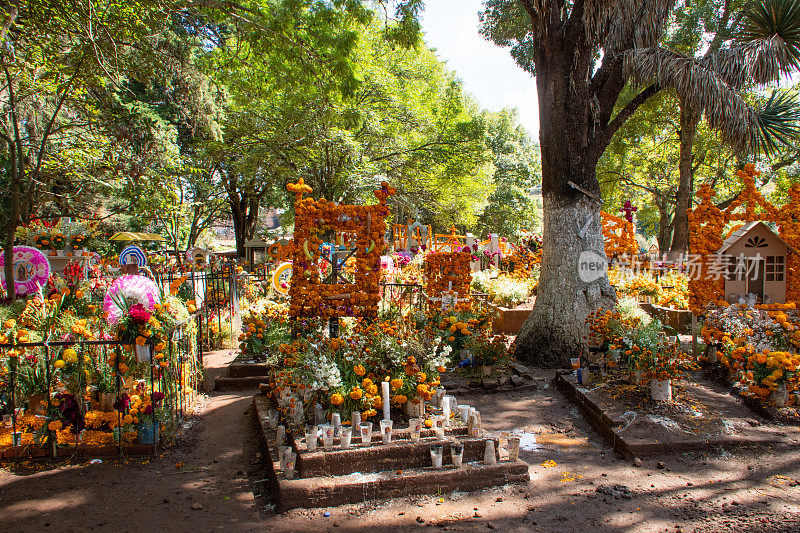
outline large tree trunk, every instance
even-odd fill
[[[587,345],[587,329],[585,321],[588,314],[600,307],[613,308],[614,294],[604,269],[607,265],[604,249],[598,202],[578,195],[560,198],[550,195],[543,198],[544,226],[543,252],[541,273],[534,310],[526,321],[516,341],[518,357],[543,367],[564,368],[569,366],[569,358],[577,356]],[[596,280],[591,274],[592,264],[601,269]],[[587,231],[582,238],[580,233],[585,227]]]
[[[693,186],[693,143],[701,115],[682,102],[680,118],[680,148],[679,171],[679,184],[676,197],[676,207],[673,239],[670,254],[674,259],[686,254],[688,250],[689,239],[688,218],[687,211],[690,207]]]
[[[242,258],[246,256],[246,252],[245,245],[248,240],[253,238],[257,224],[260,201],[260,197],[244,194],[240,195],[235,192],[229,194],[229,199],[230,203],[235,235],[237,252],[237,256]]]
[[[669,198],[666,197],[656,201],[659,209],[659,226],[658,241],[659,253],[663,254],[668,252],[671,245],[673,224],[671,220],[670,203]]]
[[[516,339],[516,357],[541,367],[564,368],[569,366],[569,359],[587,348],[587,328],[585,320],[589,313],[600,307],[612,308],[615,296],[605,270],[607,266],[600,217],[600,188],[594,171],[599,154],[590,155],[588,138],[594,124],[588,94],[577,94],[563,72],[541,70],[536,74],[540,111],[540,144],[542,156],[543,240],[542,266],[535,305]],[[540,64],[569,65],[572,59],[549,57],[540,59]],[[589,269],[591,264],[600,270],[598,276],[580,275],[580,263]],[[555,45],[547,52],[558,57],[562,52],[561,47]]]

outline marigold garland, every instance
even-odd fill
[[[385,247],[386,221],[389,211],[386,204],[388,197],[395,193],[395,189],[384,182],[374,193],[380,203],[368,206],[338,205],[325,199],[302,198],[304,193],[309,193],[313,190],[301,179],[295,184],[288,184],[287,189],[296,194],[295,209],[295,230],[292,249],[293,268],[289,294],[291,301],[289,311],[290,317],[339,317],[350,316],[370,318],[376,317],[379,299],[380,257]],[[356,247],[353,283],[333,284],[322,283],[326,276],[320,271],[321,257],[322,233],[333,230],[340,235],[347,235],[348,243]]]
[[[605,212],[601,211],[601,218],[603,233],[605,244],[605,253],[608,258],[618,257],[623,255],[634,256],[638,253],[638,245],[635,238],[633,224],[627,220]]]
[[[467,252],[441,252],[428,254],[425,259],[424,269],[427,280],[428,297],[439,297],[442,292],[454,291],[462,298],[468,297],[470,293],[471,278],[470,263],[472,256]]]

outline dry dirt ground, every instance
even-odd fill
[[[370,502],[329,509],[298,510],[276,515],[264,490],[264,473],[256,458],[257,447],[249,411],[253,392],[210,393],[201,412],[175,446],[150,459],[104,460],[102,464],[77,463],[7,465],[0,472],[0,531],[112,531],[116,532],[161,531],[383,531],[449,530],[454,531],[496,531],[757,532],[800,531],[800,450],[782,448],[718,449],[708,453],[685,453],[644,460],[641,468],[616,458],[559,393],[542,381],[538,391],[461,398],[480,408],[484,425],[495,431],[515,429],[540,436],[520,454],[530,465],[531,483],[468,494],[458,492],[380,502]],[[208,380],[223,371],[233,354],[222,351],[207,356]]]

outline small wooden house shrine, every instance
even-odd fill
[[[741,298],[752,299],[754,294],[757,302],[769,304],[786,302],[787,253],[798,253],[761,221],[754,221],[746,224],[732,233],[725,241],[716,254],[719,259],[725,258],[728,273],[725,277],[725,290],[726,300],[731,303],[738,302]]]

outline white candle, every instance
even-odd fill
[[[390,419],[390,400],[389,396],[390,392],[390,383],[387,381],[382,381],[382,391],[383,413],[383,419],[387,420]]]
[[[339,435],[341,423],[341,418],[340,413],[336,412],[338,413],[332,413],[331,417],[331,421],[334,429],[334,435],[337,436]]]

